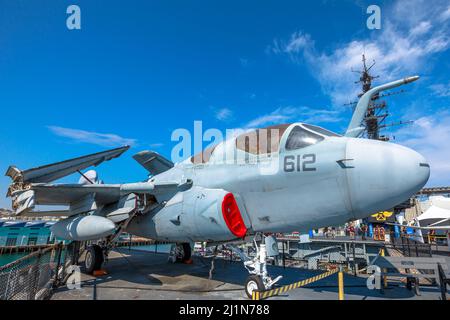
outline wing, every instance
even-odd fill
[[[141,151],[132,157],[153,175],[157,175],[170,169],[175,165],[171,161],[167,159],[155,152],[151,151]]]
[[[46,217],[59,218],[68,217],[72,215],[73,215],[70,210],[54,210],[52,211],[28,211],[22,214],[21,213],[21,217],[28,217],[39,218]]]
[[[49,184],[53,181],[89,167],[98,165],[105,161],[118,157],[128,150],[128,146],[119,148],[35,168],[23,171],[11,166],[6,173],[13,181],[8,190],[8,196],[12,198],[13,206],[16,215],[32,214],[36,205],[69,205],[69,211],[49,211],[54,215],[70,215],[89,212],[99,209],[103,206],[117,202],[124,196],[131,194],[143,194],[155,196],[156,201],[169,197],[175,193],[193,185],[191,180],[174,182],[168,181],[155,183],[149,182],[121,184]],[[144,152],[137,155],[138,161],[154,174],[167,170],[174,166],[170,161],[153,152]],[[46,212],[35,212],[36,215],[42,215]]]
[[[38,185],[34,185],[32,188],[36,200],[36,204],[43,205],[60,205],[69,204],[87,196],[92,195],[97,203],[102,204],[108,204],[118,201],[124,195],[133,193],[138,194],[150,194],[155,196],[176,191],[183,185],[177,182],[152,183],[148,182],[142,183],[116,184],[94,184],[90,185],[70,184]]]
[[[92,194],[95,201],[100,204],[107,204],[120,200],[120,185],[103,185],[101,184],[91,185],[66,184],[62,185],[55,184],[57,185],[36,185],[32,186],[31,191],[33,191],[36,205],[65,205],[73,203],[80,199]]]
[[[149,182],[122,184],[93,184],[89,185],[73,184],[33,184],[29,185],[27,190],[16,191],[11,195],[13,199],[13,205],[16,215],[23,215],[30,212],[37,205],[70,205],[69,215],[78,214],[95,210],[104,205],[110,204],[118,201],[124,196],[131,194],[143,194],[152,195],[157,198],[162,195],[172,194],[184,190],[192,185],[192,181],[188,180],[182,183],[176,182],[169,182],[153,183]]]

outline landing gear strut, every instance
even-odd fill
[[[259,291],[268,290],[272,288],[278,281],[282,279],[282,276],[279,276],[274,279],[270,277],[267,271],[267,254],[265,240],[264,235],[261,243],[259,247],[255,239],[254,244],[256,251],[256,256],[252,259],[245,255],[242,250],[232,245],[228,245],[233,251],[239,255],[244,262],[244,266],[250,274],[246,281],[245,286],[245,291],[248,297],[252,299],[252,294],[255,290]]]

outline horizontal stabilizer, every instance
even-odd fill
[[[6,173],[15,183],[48,183],[59,179],[89,167],[93,166],[97,166],[103,162],[108,161],[121,155],[130,148],[128,146],[123,147],[110,150],[60,162],[26,170],[20,170],[13,166],[9,167]]]
[[[174,166],[173,162],[165,158],[159,154],[155,152],[151,151],[141,151],[132,157],[153,175],[157,175],[170,169]]]

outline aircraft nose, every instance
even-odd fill
[[[347,159],[353,159],[352,164],[353,168],[347,170],[347,177],[349,185],[349,195],[352,205],[353,212],[356,218],[362,218],[382,210],[387,210],[407,200],[421,189],[427,183],[430,173],[430,166],[424,157],[415,151],[406,147],[396,144],[373,140],[359,139],[351,139],[347,144]]]

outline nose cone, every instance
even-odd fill
[[[349,197],[352,204],[353,212],[356,218],[366,217],[381,210],[387,210],[407,200],[421,189],[427,183],[430,173],[430,168],[425,158],[414,150],[395,144],[373,140],[359,139],[350,139],[347,144],[347,159],[354,159],[352,164],[353,168],[347,170],[347,177],[349,185]]]

